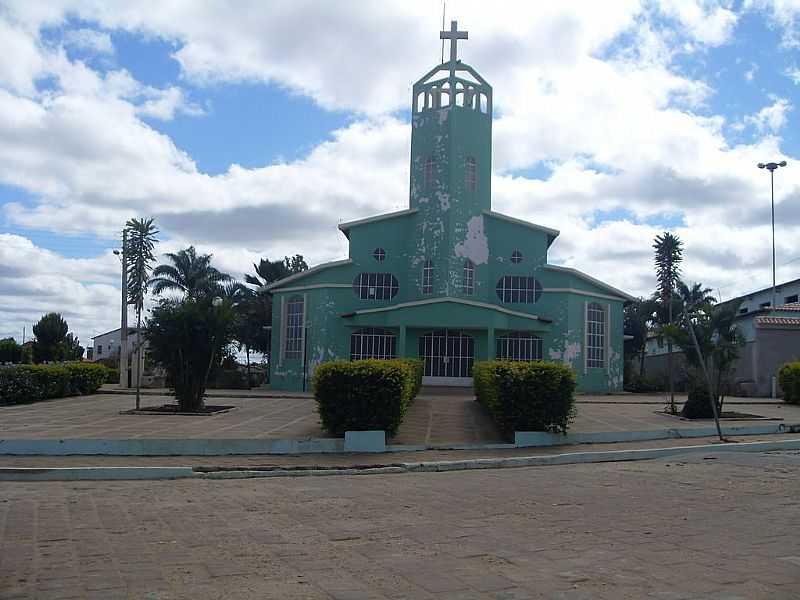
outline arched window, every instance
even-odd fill
[[[475,280],[474,276],[475,272],[475,265],[469,258],[464,261],[463,271],[462,290],[465,295],[473,295],[475,287]]]
[[[422,294],[433,294],[433,283],[434,269],[433,260],[429,259],[425,261],[422,270]]]
[[[354,331],[351,335],[351,360],[374,359],[392,359],[396,358],[396,335],[389,330],[378,328],[365,328]]]
[[[399,289],[398,281],[395,276],[390,273],[361,273],[353,280],[353,289],[356,296],[361,299],[366,300],[385,300],[393,298],[397,293]]]
[[[468,192],[473,192],[476,190],[477,182],[477,165],[475,157],[467,157],[465,164],[465,187]]]
[[[423,183],[425,189],[431,189],[433,185],[434,181],[435,168],[436,162],[433,156],[428,156],[425,160],[423,172]]]
[[[533,276],[516,276],[506,275],[499,280],[496,287],[496,292],[500,300],[505,303],[523,303],[532,304],[538,301],[542,292],[542,286]]]
[[[297,359],[302,358],[303,351],[304,329],[304,315],[305,311],[304,302],[304,297],[297,295],[289,298],[286,305],[285,338],[284,357],[288,359]]]
[[[496,357],[501,360],[522,361],[542,360],[542,339],[528,332],[510,332],[500,336],[496,340]]]
[[[603,306],[595,302],[587,304],[586,315],[586,366],[589,368],[603,368],[605,364],[606,324],[606,312]]]

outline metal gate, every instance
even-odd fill
[[[425,334],[419,338],[419,357],[424,360],[424,376],[429,384],[451,385],[468,384],[471,377],[474,360],[474,338],[462,331],[442,330],[436,330]]]

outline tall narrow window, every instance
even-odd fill
[[[424,189],[430,189],[433,187],[435,168],[435,161],[433,156],[428,156],[425,161],[424,166],[423,178],[424,184]]]
[[[475,286],[474,283],[475,265],[470,259],[466,259],[464,263],[463,270],[462,290],[465,295],[473,295]]]
[[[465,186],[467,191],[472,192],[476,191],[477,181],[477,165],[474,157],[467,157],[465,165]]]
[[[605,364],[606,316],[605,310],[603,306],[597,303],[591,303],[587,305],[586,324],[586,345],[587,359],[586,366],[589,368],[603,368]]]
[[[424,263],[422,271],[422,294],[433,294],[433,284],[434,266],[432,260],[428,259]]]
[[[295,359],[302,358],[303,348],[303,338],[304,300],[302,296],[294,296],[288,300],[286,307],[285,340],[285,349],[284,356],[288,359]]]

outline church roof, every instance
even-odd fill
[[[349,230],[353,227],[384,220],[406,216],[417,213],[419,209],[413,208],[415,209],[406,209],[399,211],[374,216],[356,220],[339,224],[338,227],[345,235],[349,240]]]
[[[498,305],[455,297],[447,296],[435,298],[406,302],[384,307],[373,308],[357,310],[350,313],[343,314],[342,317],[350,317],[359,315],[394,311],[406,308],[433,304],[452,303],[478,307],[495,311],[513,316],[545,323],[551,323],[551,320],[530,314],[512,310]]]
[[[614,295],[629,301],[633,301],[637,298],[625,292],[607,284],[593,277],[574,268],[549,264],[544,266],[545,269],[560,271],[569,273],[586,281],[591,283],[596,286],[606,290]]]
[[[258,291],[271,291],[283,286],[288,283],[301,279],[326,269],[352,263],[352,259],[342,259],[344,260],[333,261],[314,266],[304,271],[294,274],[262,287]]]
[[[539,225],[520,219],[516,218],[497,212],[490,210],[483,210],[484,214],[503,220],[530,228],[547,234],[549,238],[548,241],[548,246],[552,244],[555,239],[560,233],[558,230]]]

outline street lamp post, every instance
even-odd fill
[[[788,166],[785,160],[778,163],[774,162],[764,163],[758,163],[758,168],[769,170],[771,178],[771,212],[772,234],[772,296],[771,307],[773,310],[776,306],[776,261],[775,238],[775,220],[774,197],[774,171],[778,168]]]
[[[114,250],[113,253],[120,257],[122,267],[121,284],[121,318],[120,341],[120,388],[128,388],[128,340],[127,311],[127,282],[126,241],[126,236],[127,232],[123,230],[123,240],[121,250]]]

